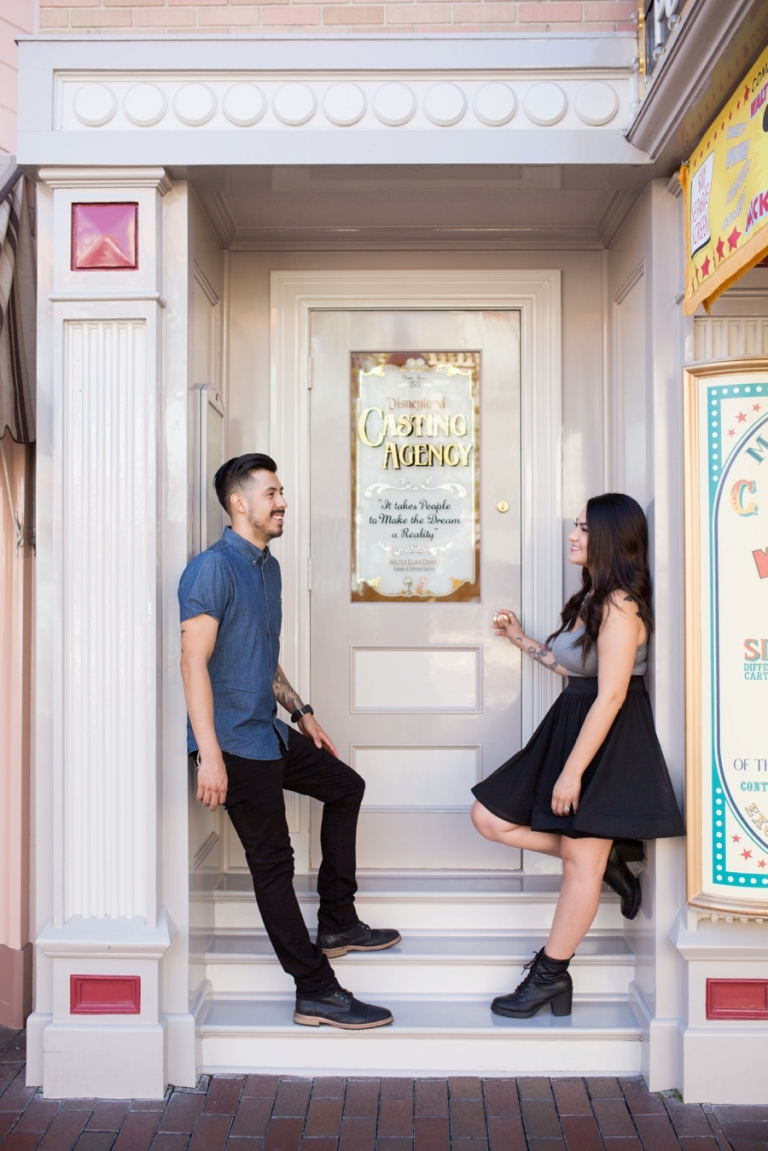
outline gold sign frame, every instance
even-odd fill
[[[350,353],[351,478],[351,602],[410,603],[479,602],[481,598],[480,509],[480,403],[481,353],[473,348],[459,351],[427,352],[422,351],[354,352]],[[381,594],[374,582],[358,579],[359,553],[359,509],[358,474],[359,456],[358,429],[361,374],[379,374],[366,369],[372,364],[402,367],[414,365],[423,360],[429,371],[446,368],[449,375],[469,375],[470,390],[472,461],[470,465],[472,489],[472,537],[473,579],[452,580],[454,588],[446,594]]]
[[[712,733],[720,722],[722,689],[734,690],[715,655],[717,641],[711,639],[722,625],[718,620],[722,563],[711,541],[717,539],[716,513],[709,510],[734,481],[728,470],[750,448],[749,427],[742,432],[729,429],[716,413],[725,406],[724,393],[740,399],[739,407],[748,407],[764,395],[768,414],[768,358],[755,357],[709,363],[684,370],[684,493],[685,609],[685,758],[687,843],[686,848],[687,901],[690,906],[712,913],[762,919],[768,916],[768,885],[763,883],[763,873],[739,875],[728,863],[729,817],[733,822],[735,810],[728,785],[715,786],[724,779],[719,738]],[[749,843],[749,828],[741,811],[736,829]],[[757,515],[757,505],[748,502],[739,515]],[[754,437],[761,433],[762,417],[753,416]],[[706,624],[710,639],[704,634],[704,596],[709,607]],[[707,748],[711,748],[711,757],[703,764]],[[764,492],[768,512],[768,483]],[[735,437],[723,447],[725,436]],[[750,860],[752,847],[744,846]],[[742,806],[750,806],[748,793]]]

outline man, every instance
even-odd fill
[[[288,682],[278,663],[281,622],[281,576],[278,561],[269,553],[269,541],[282,535],[287,506],[273,460],[264,454],[249,454],[227,461],[213,478],[217,496],[232,522],[218,542],[192,560],[182,575],[179,588],[182,641],[181,667],[189,718],[189,748],[198,761],[198,799],[212,810],[223,803],[244,847],[264,925],[280,962],[296,983],[295,1023],[317,1026],[322,1023],[346,1029],[366,1029],[392,1023],[390,1010],[360,1002],[340,987],[326,956],[385,949],[401,941],[397,930],[374,930],[359,921],[354,907],[356,825],[365,785],[361,777],[338,759],[332,742]],[[319,912],[317,944],[312,943],[293,888],[293,859],[284,807],[283,788],[314,797],[324,803],[321,837],[323,859],[318,875]],[[277,719],[277,703],[284,707],[302,735]]]

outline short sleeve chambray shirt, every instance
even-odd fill
[[[214,698],[214,725],[221,749],[244,758],[259,760],[279,759],[288,739],[288,726],[278,719],[273,684],[278,664],[282,615],[280,566],[267,547],[261,551],[227,526],[221,540],[193,559],[182,574],[178,590],[181,622],[202,614],[209,614],[220,623],[216,642],[208,667]],[[188,722],[189,752],[198,751],[192,729]]]

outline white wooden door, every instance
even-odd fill
[[[489,774],[521,746],[520,654],[490,631],[495,609],[520,603],[520,313],[512,311],[317,311],[312,314],[311,468],[311,702],[342,755],[367,781],[358,837],[358,867],[366,869],[514,869],[520,867],[520,854],[481,839],[469,820],[472,784]],[[479,353],[478,449],[479,453],[479,598],[465,602],[418,598],[371,602],[353,601],[353,441],[360,412],[351,412],[351,356],[363,353],[413,353],[414,360],[437,353]],[[418,470],[380,473],[387,483],[430,482],[435,468],[423,466]],[[313,803],[311,865],[319,865],[319,807]]]

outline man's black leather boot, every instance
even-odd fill
[[[550,1005],[553,1016],[569,1016],[572,1011],[572,980],[568,970],[570,960],[558,960],[550,958],[542,948],[531,962],[523,968],[529,972],[512,994],[494,998],[491,1007],[492,1013],[515,1018],[531,1018],[543,1007]]]
[[[637,841],[622,841],[613,844],[609,855],[603,880],[610,888],[620,896],[622,915],[629,920],[634,919],[638,914],[641,903],[641,888],[638,878],[628,869],[626,859],[638,861],[637,850],[632,850],[632,845],[636,843],[640,850],[639,860],[643,858],[642,845]]]
[[[359,1001],[349,992],[337,986],[319,997],[307,997],[297,994],[294,1016],[294,1022],[305,1025],[314,1026],[325,1024],[339,1028],[352,1030],[369,1029],[386,1025],[393,1022],[393,1015],[388,1009]]]
[[[383,950],[393,946],[401,941],[401,934],[393,929],[373,929],[360,921],[344,931],[335,933],[317,933],[317,944],[328,957],[339,957],[350,951],[374,951]]]

